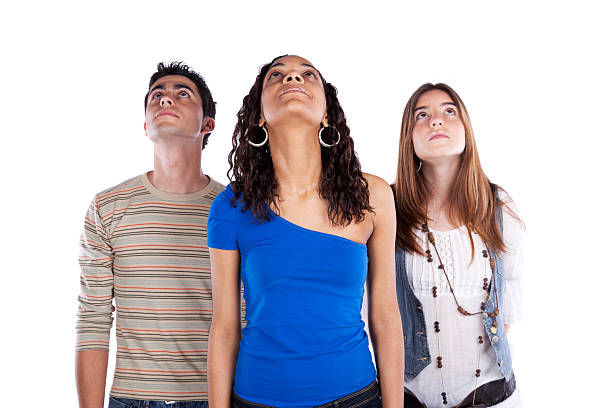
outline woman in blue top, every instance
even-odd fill
[[[336,407],[380,407],[379,386],[360,312],[366,280],[369,294],[369,326],[377,364],[382,400],[385,406],[399,408],[403,403],[403,353],[400,317],[396,300],[394,267],[395,215],[392,191],[383,179],[361,172],[344,114],[337,99],[337,92],[310,62],[298,56],[282,56],[263,66],[241,108],[233,136],[233,148],[229,156],[233,181],[215,200],[210,210],[208,226],[208,244],[211,254],[213,294],[213,321],[209,337],[208,377],[209,381],[209,402],[213,408],[273,406],[284,407],[315,407],[333,402]],[[240,333],[240,279],[243,283],[247,325]]]

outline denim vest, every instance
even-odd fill
[[[408,278],[406,267],[406,256],[413,256],[396,246],[395,254],[396,268],[396,282],[397,298],[401,316],[404,338],[405,364],[405,379],[409,380],[417,376],[425,367],[431,363],[431,356],[428,345],[424,314],[421,303],[415,295],[411,283]],[[495,294],[491,293],[492,281],[489,287],[485,310],[482,314],[483,323],[490,342],[495,353],[498,365],[507,382],[510,378],[512,373],[512,364],[509,346],[504,327],[504,322],[502,314],[505,284],[503,254],[488,250],[496,264],[494,272],[499,301],[496,333],[491,333],[493,319],[489,315],[495,312]],[[497,216],[500,229],[503,233],[502,212],[498,207]],[[408,267],[412,268],[412,262],[408,262]]]

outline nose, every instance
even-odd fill
[[[304,81],[302,77],[296,72],[291,72],[285,76],[283,80],[283,83],[293,83],[291,82],[299,83],[303,83]]]
[[[432,115],[430,122],[430,126],[433,128],[441,128],[444,123],[441,117],[436,115],[434,115],[433,117]]]
[[[162,108],[165,107],[172,106],[174,105],[174,101],[169,97],[166,95],[165,95],[161,97],[160,101],[160,105]]]

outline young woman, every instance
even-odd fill
[[[213,294],[213,320],[209,340],[209,400],[212,407],[313,407],[332,403],[334,407],[380,407],[381,397],[385,407],[400,407],[402,403],[402,362],[401,321],[396,303],[394,265],[395,213],[391,188],[381,179],[361,172],[343,112],[337,99],[337,92],[306,59],[284,55],[263,66],[241,108],[233,136],[233,148],[229,157],[233,182],[215,200],[210,210],[208,226],[208,244],[211,254]],[[380,391],[360,312],[366,280],[369,294],[369,325],[377,363]],[[247,326],[240,332],[240,278],[243,282]]]
[[[397,215],[396,273],[398,301],[402,318],[405,343],[405,407],[466,407],[477,406],[514,407],[521,405],[516,392],[507,334],[509,325],[518,318],[520,304],[521,250],[524,228],[508,195],[499,187],[489,181],[481,167],[469,118],[463,102],[453,89],[444,84],[424,84],[412,95],[406,106],[403,117],[395,192]]]

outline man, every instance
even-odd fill
[[[224,187],[201,171],[202,151],[215,124],[215,104],[204,79],[185,64],[174,62],[168,65],[160,63],[151,78],[145,101],[145,132],[154,144],[154,170],[126,181],[96,195],[88,210],[80,243],[81,286],[77,326],[76,376],[80,408],[103,408],[108,357],[108,350],[114,298],[116,309],[117,358],[114,379],[110,394],[109,407],[207,407],[206,359],[212,308],[209,255],[206,240],[206,227],[209,208],[214,198]]]

